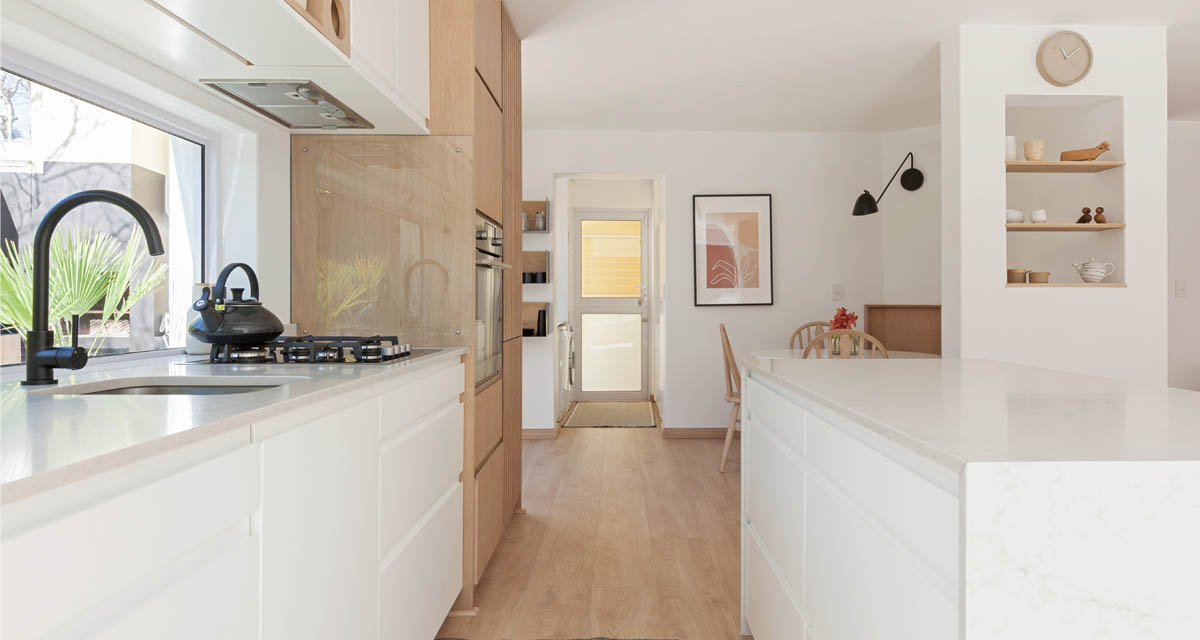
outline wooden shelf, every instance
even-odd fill
[[[1122,229],[1126,227],[1125,223],[1091,223],[1083,224],[1071,223],[1067,224],[1037,223],[1006,223],[1006,230],[1017,232],[1097,232],[1111,230]]]
[[[1127,288],[1127,283],[1112,283],[1108,282],[1094,283],[1077,282],[1065,283],[1051,282],[1053,283],[1006,283],[1006,287],[1011,288],[1059,287],[1074,288]]]
[[[550,229],[549,208],[549,199],[544,200],[528,201],[522,201],[522,233],[549,233]],[[535,223],[537,213],[541,212],[545,218],[545,229],[536,229],[532,228]]]
[[[525,337],[544,337],[549,335],[549,326],[552,321],[549,314],[550,304],[547,302],[522,302],[522,335]],[[538,331],[538,326],[539,312],[544,312],[544,319],[542,323],[542,327],[543,333]]]
[[[1125,161],[1098,161],[1012,161],[1006,162],[1006,172],[1011,173],[1096,173],[1123,166]]]

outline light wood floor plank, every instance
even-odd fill
[[[722,441],[691,439],[663,440],[656,429],[565,429],[557,440],[524,440],[523,515],[515,516],[477,589],[478,617],[448,618],[438,636],[482,640],[560,640],[597,637],[696,640],[730,640],[739,638],[739,561],[740,459],[735,446],[725,474],[717,473]]]

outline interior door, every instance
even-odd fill
[[[649,325],[648,293],[649,245],[647,233],[649,210],[574,210],[571,233],[572,293],[572,324],[576,328],[575,345],[579,378],[575,386],[574,399],[582,401],[628,401],[648,399]]]

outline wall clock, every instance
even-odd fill
[[[1046,38],[1041,45],[1037,54],[1037,64],[1039,72],[1046,81],[1056,86],[1064,87],[1072,85],[1082,80],[1090,72],[1093,62],[1093,50],[1085,37],[1075,31],[1060,31]]]

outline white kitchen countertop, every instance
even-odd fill
[[[303,365],[255,364],[226,365],[186,364],[205,357],[179,354],[131,361],[120,365],[83,370],[74,374],[57,369],[58,387],[138,377],[161,378],[214,377],[281,376],[304,378],[283,386],[249,393],[194,396],[69,395],[36,393],[48,387],[23,387],[19,375],[6,376],[0,388],[0,503],[6,504],[209,439],[242,430],[247,444],[251,441],[250,423],[322,401],[345,393],[449,359],[457,359],[467,351],[456,346],[386,364],[358,364]]]
[[[969,462],[1200,460],[1200,392],[1147,385],[994,361],[946,359],[852,360],[746,359],[742,363],[752,379],[767,380],[957,473]]]

